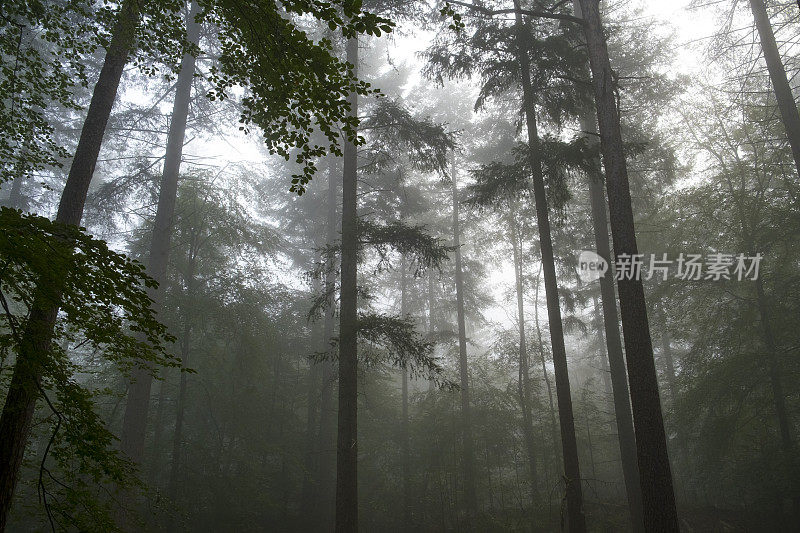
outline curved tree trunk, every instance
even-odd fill
[[[0,418],[0,444],[0,532],[4,531],[11,505],[11,501],[29,436],[36,402],[39,397],[43,365],[47,360],[59,306],[62,279],[43,279],[38,282],[48,293],[44,299],[40,294],[34,302],[25,328],[5,403]],[[138,0],[124,0],[91,101],[61,199],[56,218],[58,222],[74,225],[80,225],[88,190],[96,164],[105,130],[116,96],[123,70],[134,42],[134,37],[140,14],[140,6]]]
[[[643,506],[643,523],[646,531],[678,531],[678,521],[652,345],[642,282],[638,279],[623,279],[618,281],[619,297],[632,405]],[[599,8],[599,0],[580,0],[594,88],[604,165],[606,172],[606,183],[615,256],[619,257],[623,254],[634,255],[638,253],[630,193],[618,113],[614,92],[614,83]]]
[[[357,148],[352,142],[346,141],[344,147],[343,168],[341,264],[340,328],[339,357],[339,400],[337,462],[336,517],[335,529],[337,533],[354,533],[358,531],[357,447],[357,255]],[[353,74],[358,75],[358,39],[352,38],[347,41],[346,52],[347,60],[353,67]],[[353,92],[348,97],[350,116],[358,116],[358,95]]]
[[[521,73],[523,92],[523,105],[526,117],[535,205],[539,234],[555,374],[565,475],[567,508],[567,529],[572,532],[582,532],[586,530],[578,455],[566,354],[549,220],[548,208],[539,153],[537,123],[534,97],[530,74],[530,63],[527,53],[527,34],[523,24],[519,0],[514,1],[516,19],[518,60]]]

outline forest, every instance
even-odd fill
[[[724,532],[800,532],[800,1],[756,0],[3,0],[0,14],[0,532]]]

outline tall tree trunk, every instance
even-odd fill
[[[435,330],[434,305],[434,286],[433,269],[428,271],[427,282],[428,317],[428,335],[432,343]],[[429,379],[428,388],[429,392],[433,391],[436,387],[434,379]]]
[[[454,237],[455,273],[458,336],[459,342],[459,371],[460,375],[463,446],[463,469],[465,493],[464,493],[467,517],[474,517],[477,511],[477,500],[475,470],[474,445],[471,420],[469,376],[466,340],[462,262],[460,244],[459,196],[458,191],[455,153],[453,153],[452,160],[453,231]]]
[[[764,0],[750,0],[750,5],[754,18],[768,70],[773,87],[781,117],[792,152],[798,174],[800,177],[800,117],[780,54],[766,9]]]
[[[606,337],[604,329],[604,319],[600,302],[596,294],[593,294],[593,309],[595,314],[595,318],[593,326],[596,330],[601,344],[597,353],[601,371],[605,397],[611,401],[611,406],[613,409],[613,390],[611,382],[609,365],[607,353],[604,349],[606,346]],[[616,431],[616,420],[614,420],[614,431]],[[635,445],[634,447],[634,464],[635,462]],[[627,376],[626,378],[626,386],[627,384]]]
[[[176,85],[176,91],[167,142],[163,172],[156,215],[150,246],[147,269],[148,274],[159,283],[159,287],[149,290],[155,311],[160,310],[169,255],[174,213],[185,132],[193,78],[195,70],[195,57],[187,53],[182,59],[181,68]],[[134,372],[134,380],[129,389],[121,434],[121,450],[137,464],[142,461],[152,380],[149,370],[140,368]],[[199,36],[199,25],[194,21],[200,7],[193,1],[186,22],[187,38],[190,42],[197,43]]]
[[[539,153],[539,144],[535,106],[535,98],[531,81],[528,39],[528,35],[523,23],[519,0],[514,0],[517,35],[517,51],[523,90],[523,105],[526,118],[535,205],[539,234],[554,365],[565,475],[568,529],[572,532],[582,532],[586,530],[578,455],[565,345],[564,341],[548,209]]]
[[[666,316],[662,312],[662,334],[661,338],[662,344],[662,356],[664,363],[666,372],[667,384],[670,396],[670,401],[673,406],[676,401],[678,396],[677,391],[675,364],[671,348],[671,339],[667,324]]]
[[[26,325],[0,420],[0,532],[4,531],[11,505],[11,501],[29,436],[36,402],[39,397],[43,367],[49,356],[51,341],[58,311],[63,279],[39,279],[40,286],[47,287],[49,297],[38,296],[33,303]],[[56,221],[76,226],[80,223],[88,190],[96,164],[105,130],[117,92],[123,70],[134,42],[135,31],[140,15],[140,6],[138,0],[124,0],[89,107],[58,209]]]
[[[321,407],[319,400],[321,391],[323,386],[321,373],[321,366],[320,362],[310,361],[307,384],[306,427],[306,446],[304,462],[304,467],[300,506],[301,512],[301,517],[305,524],[306,529],[313,529],[315,525],[316,490],[319,480],[315,477],[319,451],[320,447],[317,440],[318,434],[318,414]],[[322,349],[326,350],[328,340],[324,338],[324,332],[320,329],[322,340]]]
[[[755,281],[757,297],[757,305],[762,328],[763,341],[767,352],[769,376],[772,390],[774,407],[781,441],[781,445],[787,467],[792,471],[797,471],[797,459],[792,424],[787,410],[778,356],[778,351],[771,324],[769,304],[764,289],[763,276],[759,276]],[[791,493],[793,520],[800,520],[800,496],[793,486]]]
[[[435,330],[434,326],[435,322],[434,317],[434,287],[433,270],[429,270],[428,275],[428,285],[427,289],[428,307],[428,330],[429,334],[433,334]]]
[[[632,405],[643,506],[643,523],[646,531],[678,531],[678,521],[652,345],[642,282],[638,279],[620,279],[618,283],[621,314]],[[606,172],[606,183],[615,256],[638,254],[630,193],[618,112],[614,92],[614,83],[599,8],[599,0],[580,0],[594,88],[604,165]]]
[[[336,504],[336,520],[335,529],[337,533],[355,533],[358,529],[357,450],[357,260],[357,152],[355,144],[348,141],[344,145],[343,171],[341,261],[340,331],[339,354],[339,397]],[[353,75],[358,75],[358,38],[352,38],[347,41],[346,52],[347,62],[353,65]],[[358,96],[353,92],[348,95],[351,116],[358,116]]]
[[[553,397],[552,386],[547,369],[545,354],[545,349],[539,319],[539,294],[540,280],[542,271],[541,264],[537,274],[534,301],[534,321],[536,326],[537,340],[539,348],[540,360],[544,379],[548,393],[550,420],[551,438],[553,445],[553,462],[557,463],[556,470],[560,471],[562,467],[561,465],[559,449],[558,428],[556,413]]]
[[[177,500],[178,490],[178,478],[182,469],[183,425],[187,399],[188,377],[187,372],[181,372],[178,399],[176,409],[176,418],[172,446],[172,457],[166,495],[173,502]],[[191,324],[189,316],[189,307],[184,309],[184,321],[181,342],[181,365],[189,365]],[[191,295],[194,282],[192,274],[187,281],[187,292]]]
[[[529,371],[529,361],[525,331],[524,294],[521,247],[522,247],[522,236],[516,221],[516,210],[512,209],[509,215],[509,233],[511,237],[515,275],[515,285],[519,326],[519,362],[518,393],[523,422],[523,432],[529,465],[529,481],[532,498],[537,493],[538,483],[536,465],[535,440],[532,418],[531,405],[531,391]]]
[[[322,383],[317,444],[319,448],[315,476],[319,484],[316,496],[320,529],[329,529],[334,520],[334,476],[336,460],[336,432],[335,423],[336,407],[333,394],[336,375],[336,365],[327,359],[322,364]],[[338,185],[333,164],[329,174],[328,192],[327,243],[332,244],[337,240]],[[331,349],[330,343],[334,336],[336,311],[335,301],[332,301],[325,315],[324,328],[325,344],[322,348],[327,351]],[[330,258],[325,280],[326,291],[332,296],[336,281],[335,258]]]
[[[329,473],[328,466],[329,438],[332,434],[332,426],[333,412],[331,404],[333,367],[328,359],[318,362],[312,362],[309,373],[309,384],[307,414],[307,449],[305,461],[305,469],[300,504],[307,529],[325,529],[327,522],[329,492],[325,490]],[[330,343],[333,336],[335,313],[335,300],[332,295],[335,284],[335,259],[328,257],[325,266],[324,294],[332,296],[325,313],[321,335],[320,353],[330,351]],[[326,203],[327,210],[326,221],[326,237],[325,244],[333,246],[336,240],[337,189],[335,176],[336,166],[330,160],[328,170],[328,187]]]
[[[154,431],[153,444],[151,452],[149,470],[150,468],[149,477],[152,485],[156,485],[160,474],[161,464],[161,455],[160,451],[162,443],[164,412],[164,406],[166,402],[166,377],[160,381],[157,396],[157,401],[156,414],[154,424]]]
[[[183,427],[187,402],[188,376],[187,372],[181,372],[176,410],[175,425],[172,442],[172,457],[166,491],[166,497],[173,502],[177,502],[179,483],[179,477],[183,469]],[[190,313],[192,308],[190,304],[195,291],[195,279],[201,235],[199,227],[193,229],[187,256],[187,271],[184,277],[184,281],[186,288],[185,296],[187,304],[183,306],[182,312],[183,316],[182,333],[180,339],[180,359],[181,365],[188,366],[190,351],[190,336],[192,332],[192,323]],[[170,513],[167,518],[167,530],[172,531],[175,527],[176,513]]]
[[[411,508],[410,471],[411,467],[410,450],[409,421],[409,398],[408,371],[405,365],[401,369],[402,374],[401,393],[402,408],[401,433],[402,445],[403,509],[404,529],[410,529],[412,516]],[[403,256],[401,267],[401,316],[406,318],[407,312],[407,269],[406,258]]]
[[[603,316],[604,333],[610,370],[619,446],[629,512],[634,530],[641,531],[643,524],[642,495],[636,453],[636,439],[634,431],[629,395],[628,381],[620,336],[613,277],[614,273],[609,240],[605,195],[603,189],[603,178],[599,161],[593,161],[592,171],[588,176],[591,207],[591,215],[596,251],[609,265],[608,272],[599,279]],[[581,129],[592,142],[596,142],[598,135],[595,118],[586,112],[581,118]],[[579,0],[572,0],[576,17],[582,18]]]

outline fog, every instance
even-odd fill
[[[163,0],[155,1],[11,0],[0,9],[0,531],[290,531],[572,531],[796,531],[800,522],[800,358],[800,115],[797,104],[800,57],[800,3],[783,0],[646,2],[638,0],[375,1]]]

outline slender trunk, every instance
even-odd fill
[[[304,467],[300,506],[301,516],[306,529],[315,529],[315,519],[316,495],[319,481],[316,477],[320,448],[318,441],[318,414],[321,408],[320,401],[320,394],[323,386],[322,379],[322,363],[310,360],[307,383],[306,428],[306,446],[304,462]],[[325,351],[327,347],[327,341],[323,327],[317,329],[321,338],[321,351]],[[321,286],[320,282],[315,282],[313,287],[314,293],[318,293]]]
[[[176,418],[172,446],[172,458],[166,495],[172,502],[176,501],[178,493],[178,478],[181,472],[182,458],[183,424],[186,404],[187,390],[188,384],[187,380],[188,376],[186,372],[181,372],[180,377],[179,394],[176,409]],[[189,338],[191,331],[191,326],[187,315],[184,319],[183,333],[181,341],[181,365],[188,365],[190,350],[190,345]],[[188,308],[184,313],[188,313]]]
[[[664,365],[668,391],[669,391],[670,407],[674,410],[678,396],[676,378],[675,364],[671,346],[671,337],[668,327],[666,314],[661,312],[661,357]],[[672,424],[675,432],[675,445],[672,449],[675,454],[675,460],[676,472],[674,473],[676,488],[680,489],[682,486],[684,499],[690,498],[686,495],[686,483],[680,483],[681,480],[680,467],[682,463],[684,472],[688,471],[689,466],[687,461],[688,455],[682,452],[686,450],[686,443],[679,420],[675,417]]]
[[[797,459],[792,424],[787,410],[776,343],[772,329],[769,305],[763,286],[763,277],[759,276],[756,280],[757,303],[762,329],[763,340],[767,351],[769,375],[782,449],[787,467],[791,471],[797,471]],[[800,517],[800,497],[795,488],[791,486],[792,514],[795,521]]]
[[[531,409],[531,392],[529,370],[529,362],[525,330],[524,297],[524,289],[523,285],[521,248],[522,238],[515,218],[516,214],[513,209],[509,217],[515,275],[515,285],[517,301],[517,307],[519,326],[519,366],[518,393],[523,422],[523,431],[529,466],[529,479],[531,495],[535,496],[538,487],[536,465],[535,440]]]
[[[454,240],[456,298],[457,308],[457,321],[459,344],[459,363],[461,394],[462,428],[463,438],[463,470],[465,489],[465,503],[468,517],[474,517],[477,511],[477,500],[475,474],[474,446],[471,422],[470,391],[466,339],[464,306],[462,262],[460,243],[459,199],[457,183],[455,154],[453,154],[452,163],[453,226]]]
[[[150,246],[147,269],[148,274],[159,283],[159,287],[149,291],[155,311],[159,310],[163,296],[163,287],[166,276],[179,175],[192,85],[195,69],[195,57],[187,53],[182,59],[181,68],[176,85],[176,91],[167,142],[163,172],[158,204]],[[134,373],[134,379],[129,390],[121,434],[121,450],[137,464],[142,461],[152,380],[149,370],[139,368]],[[199,25],[194,21],[200,7],[193,1],[186,22],[187,38],[190,42],[197,43],[199,36]]]
[[[337,533],[355,533],[358,529],[357,449],[357,248],[357,150],[353,142],[346,142],[344,147],[342,209],[340,323],[339,362],[339,397],[336,504],[336,522],[335,529]],[[353,74],[358,75],[358,39],[352,38],[347,41],[346,52],[347,60],[353,67]],[[357,94],[353,92],[348,95],[351,116],[357,116],[358,110]]]
[[[306,416],[306,447],[304,463],[304,468],[300,507],[302,511],[302,517],[308,527],[313,527],[314,515],[316,486],[319,481],[314,475],[316,471],[315,465],[319,452],[317,443],[318,413],[320,406],[318,400],[322,385],[320,363],[311,361],[308,374]],[[327,343],[323,340],[323,349]]]
[[[161,463],[161,456],[160,449],[162,444],[163,420],[164,406],[166,402],[166,378],[160,381],[157,399],[156,415],[154,423],[154,430],[153,445],[150,460],[150,476],[151,484],[155,486],[160,473]]]
[[[750,0],[750,5],[755,21],[765,59],[787,138],[790,145],[798,174],[800,176],[800,115],[781,59],[780,54],[766,9],[764,0]]]
[[[609,237],[605,195],[603,189],[603,177],[599,161],[594,161],[592,167],[593,171],[588,175],[591,207],[591,215],[596,251],[609,265],[607,273],[599,279],[603,316],[604,333],[609,363],[621,461],[631,523],[635,531],[640,531],[643,526],[642,497],[636,451],[636,439],[634,431],[625,361],[619,329],[619,318],[617,312]],[[595,118],[589,112],[581,117],[581,127],[592,143],[598,138]],[[582,17],[579,0],[573,0],[576,17]]]
[[[176,408],[175,427],[173,435],[171,460],[170,469],[166,491],[166,497],[173,502],[177,502],[178,494],[178,479],[181,474],[183,465],[183,426],[186,406],[187,402],[188,376],[187,372],[181,372],[180,377],[178,398]],[[195,274],[197,266],[198,251],[200,246],[200,230],[197,226],[192,233],[187,256],[187,271],[184,277],[184,281],[186,288],[185,297],[187,304],[182,307],[182,333],[180,339],[180,365],[188,366],[190,351],[190,338],[192,327],[190,311],[192,307],[188,304],[193,298],[195,286]],[[176,514],[171,512],[167,518],[167,530],[174,530]]]
[[[403,497],[403,505],[404,529],[410,529],[412,516],[411,507],[410,472],[411,465],[410,452],[409,421],[409,403],[408,370],[404,365],[401,369],[402,375],[401,393],[402,397],[402,418],[401,423],[402,457]],[[401,267],[401,316],[406,318],[407,312],[407,269],[406,258],[403,256]]]
[[[541,264],[537,275],[534,300],[534,319],[536,327],[537,336],[537,340],[539,347],[540,359],[543,375],[548,393],[550,420],[551,438],[553,445],[553,454],[554,464],[557,464],[556,470],[560,472],[561,468],[560,454],[558,447],[558,426],[552,390],[552,386],[546,366],[545,349],[542,336],[538,310],[539,306],[539,294],[540,280],[542,269]]]
[[[318,520],[320,515],[316,512],[320,480],[318,476],[322,448],[318,435],[321,412],[323,408],[321,401],[322,392],[325,385],[323,374],[323,367],[325,361],[320,362],[310,359],[307,384],[306,425],[306,445],[303,478],[300,504],[301,516],[306,529],[314,529],[323,525]],[[325,329],[331,309],[326,309],[323,325],[317,328],[320,338],[320,352],[325,353],[329,347],[329,338]],[[328,170],[328,217],[327,226],[330,230],[331,204],[336,201],[334,197],[332,202],[330,197],[334,166],[330,164]],[[328,295],[328,290],[330,286],[326,281],[329,273],[326,269],[326,279],[324,285],[315,279],[312,292],[317,293],[324,287],[323,294]],[[330,261],[326,261],[326,268],[332,266]],[[330,240],[323,244],[333,244]],[[319,246],[320,242],[314,245]]]
[[[794,447],[791,424],[786,407],[780,368],[777,356],[777,347],[772,330],[771,321],[769,317],[769,307],[764,290],[762,277],[760,275],[756,280],[757,302],[762,328],[763,339],[767,353],[770,382],[772,389],[774,406],[783,450],[791,459]]]
[[[38,284],[48,291],[49,297],[37,297],[33,304],[21,341],[8,392],[0,420],[0,528],[0,532],[4,531],[11,506],[11,501],[29,436],[36,402],[39,397],[43,366],[47,361],[60,301],[62,279],[41,279]],[[140,6],[138,0],[124,0],[91,101],[58,209],[56,221],[76,226],[80,223],[89,186],[96,164],[105,130],[117,92],[122,72],[134,41],[135,29],[138,23]]]
[[[596,330],[601,344],[597,353],[600,371],[602,372],[602,376],[605,398],[611,402],[611,407],[613,407],[613,390],[611,382],[609,363],[605,348],[607,345],[604,327],[605,322],[600,301],[595,293],[593,296],[593,309],[596,316],[593,326]],[[616,420],[613,420],[614,431],[616,431]],[[634,464],[635,462],[635,453],[634,455]]]
[[[433,334],[435,330],[434,325],[435,324],[434,317],[434,283],[433,272],[431,269],[428,273],[428,285],[427,289],[428,305],[428,330],[429,334]]]
[[[523,103],[526,119],[535,205],[539,234],[554,365],[565,475],[568,530],[572,532],[582,532],[586,530],[578,455],[565,345],[564,341],[553,249],[551,238],[548,209],[539,153],[537,123],[535,108],[535,98],[531,82],[530,61],[527,52],[529,48],[526,31],[523,24],[519,0],[514,0],[517,34],[517,51],[523,90]]]
[[[662,326],[662,335],[661,339],[662,343],[662,355],[666,371],[667,384],[669,391],[671,403],[673,406],[678,396],[677,394],[676,373],[674,361],[671,348],[671,338],[667,326],[666,317],[662,316],[663,323]]]
[[[435,331],[434,327],[435,323],[434,314],[434,282],[433,271],[432,269],[428,271],[427,288],[428,310],[428,334],[432,343],[433,341],[433,336]],[[435,381],[430,378],[428,385],[428,391],[430,392],[435,389]]]
[[[678,531],[678,521],[652,345],[642,282],[638,279],[623,279],[618,281],[619,297],[632,405],[643,506],[643,524],[646,531]],[[614,82],[599,10],[599,0],[580,0],[595,96],[603,157],[606,173],[606,183],[615,256],[638,254],[630,193],[618,112],[614,92]]]
[[[327,360],[322,363],[322,377],[317,445],[319,449],[315,471],[318,487],[316,498],[320,511],[317,513],[321,529],[328,529],[334,520],[334,504],[335,486],[334,476],[336,460],[336,432],[335,423],[336,407],[333,394],[336,377],[336,366],[332,361]],[[335,175],[335,165],[330,168],[328,186],[327,243],[334,244],[337,238],[337,204],[338,184]],[[333,300],[325,315],[324,328],[324,351],[330,350],[335,331],[336,304]],[[330,257],[325,280],[326,292],[332,296],[336,281],[335,259]]]
[[[596,467],[593,452],[593,447],[591,435],[591,425],[589,415],[590,402],[588,398],[588,379],[584,386],[583,395],[584,411],[587,439],[587,445],[589,456],[589,461],[593,479],[597,479]]]

